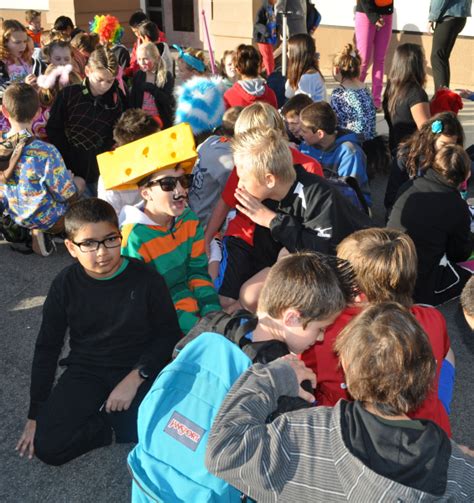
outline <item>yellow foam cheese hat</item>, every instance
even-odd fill
[[[174,167],[178,164],[189,174],[193,169],[197,156],[193,134],[190,126],[186,122],[153,134],[122,146],[113,151],[103,153],[97,156],[98,167],[106,189],[127,189],[134,188],[139,180],[157,171]]]

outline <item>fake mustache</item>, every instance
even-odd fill
[[[180,195],[182,196],[174,197],[173,195],[173,201],[176,202],[180,201],[181,200],[187,200],[188,198],[188,196],[186,195]]]

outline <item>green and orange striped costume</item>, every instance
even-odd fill
[[[208,263],[204,241],[204,231],[196,215],[188,208],[175,220],[171,229],[158,225],[147,217],[138,207],[126,206],[123,211],[125,216],[122,226],[122,254],[152,264],[163,277],[170,291],[178,316],[179,325],[185,334],[193,327],[200,317],[212,311],[221,310],[217,294],[207,271]]]

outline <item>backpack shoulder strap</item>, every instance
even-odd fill
[[[4,184],[11,177],[16,167],[24,148],[34,140],[36,136],[28,136],[14,140],[6,140],[0,144],[0,179]],[[5,151],[2,157],[1,151]]]

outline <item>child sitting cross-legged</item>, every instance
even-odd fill
[[[187,207],[188,190],[191,186],[194,177],[178,165],[155,171],[138,182],[141,196],[143,200],[139,206],[125,206],[120,216],[123,235],[122,251],[124,255],[137,258],[152,265],[164,278],[169,289],[178,314],[179,325],[186,334],[202,316],[211,311],[221,310],[217,294],[208,275],[208,262],[205,250],[203,229],[195,213]]]
[[[452,393],[454,375],[453,358],[445,320],[442,314],[436,308],[413,304],[413,295],[417,272],[417,259],[415,247],[410,237],[395,229],[370,228],[358,231],[347,237],[340,243],[337,249],[338,257],[349,261],[353,268],[360,291],[356,303],[346,309],[327,331],[324,342],[316,345],[303,354],[303,360],[318,376],[316,395],[318,405],[333,406],[342,398],[349,399],[344,372],[340,366],[338,357],[334,350],[334,342],[340,331],[355,317],[369,305],[375,305],[389,301],[395,301],[407,307],[427,334],[436,362],[436,369],[431,388],[424,401],[415,409],[409,412],[410,417],[430,419],[451,435],[448,411]],[[443,390],[439,398],[439,387]]]
[[[22,150],[17,150],[18,157],[13,153],[8,167],[0,172],[0,205],[6,207],[6,212],[16,224],[31,230],[33,251],[40,255],[46,256],[52,252],[51,239],[44,233],[57,234],[64,230],[64,215],[70,203],[74,201],[85,188],[85,181],[79,177],[75,177],[67,170],[61,155],[55,147],[34,137],[32,131],[32,125],[40,110],[38,94],[29,84],[17,83],[9,86],[3,98],[2,111],[11,123],[11,129],[1,144],[3,150],[16,145],[22,146]]]
[[[109,203],[91,197],[73,204],[65,216],[66,248],[78,262],[65,268],[53,281],[43,308],[43,319],[36,343],[32,369],[28,420],[17,446],[20,455],[36,456],[47,464],[61,465],[91,450],[111,444],[114,430],[117,443],[137,442],[137,409],[157,374],[170,361],[172,350],[181,335],[170,294],[162,277],[139,261],[120,257],[121,238],[116,213]],[[55,386],[53,384],[60,354],[68,329],[70,338],[70,352],[66,358],[59,361],[59,366],[67,366]]]

